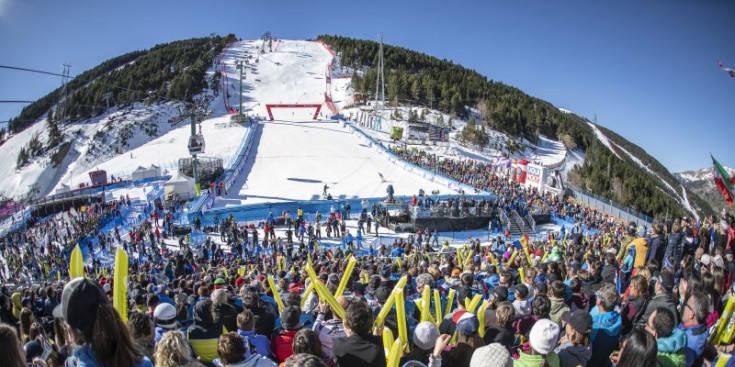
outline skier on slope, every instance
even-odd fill
[[[385,183],[386,181],[382,173],[379,172],[378,174],[380,179],[382,183]]]

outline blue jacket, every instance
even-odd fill
[[[243,339],[245,341],[249,342],[252,347],[255,347],[256,352],[264,357],[270,357],[270,344],[268,339],[266,336],[258,334],[254,331],[246,331],[238,330],[237,332]],[[248,348],[246,342],[246,358],[250,358],[250,348]]]
[[[702,356],[706,343],[708,335],[706,325],[694,325],[686,327],[680,324],[679,328],[685,332],[686,336],[686,345],[685,349],[686,359],[686,366],[690,367],[695,364],[695,361]]]
[[[611,362],[608,356],[618,347],[622,326],[622,320],[619,314],[614,311],[607,312],[603,314],[600,313],[598,307],[594,307],[590,312],[593,322],[592,331],[590,337],[592,348],[592,356],[587,365],[598,367],[610,366]]]
[[[105,367],[97,361],[95,351],[89,346],[85,345],[75,350],[72,356],[77,359],[78,364],[75,366],[80,367]],[[142,361],[133,367],[154,367],[149,358],[144,356]]]
[[[661,367],[678,366],[684,365],[686,360],[685,353],[685,349],[687,345],[687,339],[685,331],[676,327],[670,336],[657,338],[657,345],[658,349],[657,354],[657,365]]]

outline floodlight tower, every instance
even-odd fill
[[[379,45],[378,62],[378,66],[376,82],[376,90],[375,94],[376,98],[376,106],[378,103],[379,93],[380,91],[381,110],[384,105],[385,97],[385,90],[384,68],[383,53],[382,34],[380,34],[378,38]]]

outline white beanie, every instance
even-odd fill
[[[498,343],[493,343],[476,349],[473,354],[470,363],[470,367],[512,367],[513,363],[510,355],[507,349]]]
[[[414,330],[413,341],[418,348],[422,350],[429,350],[433,349],[436,341],[439,336],[438,330],[434,324],[427,321],[425,321],[418,324]]]
[[[530,344],[533,349],[540,354],[545,355],[551,352],[555,349],[561,328],[555,323],[548,319],[540,319],[535,323],[530,332],[529,337]]]

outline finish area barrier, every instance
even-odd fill
[[[316,120],[321,109],[322,104],[266,104],[266,107],[269,119],[272,121],[274,118],[272,112],[272,108],[316,108],[315,112],[313,116],[313,120]]]

